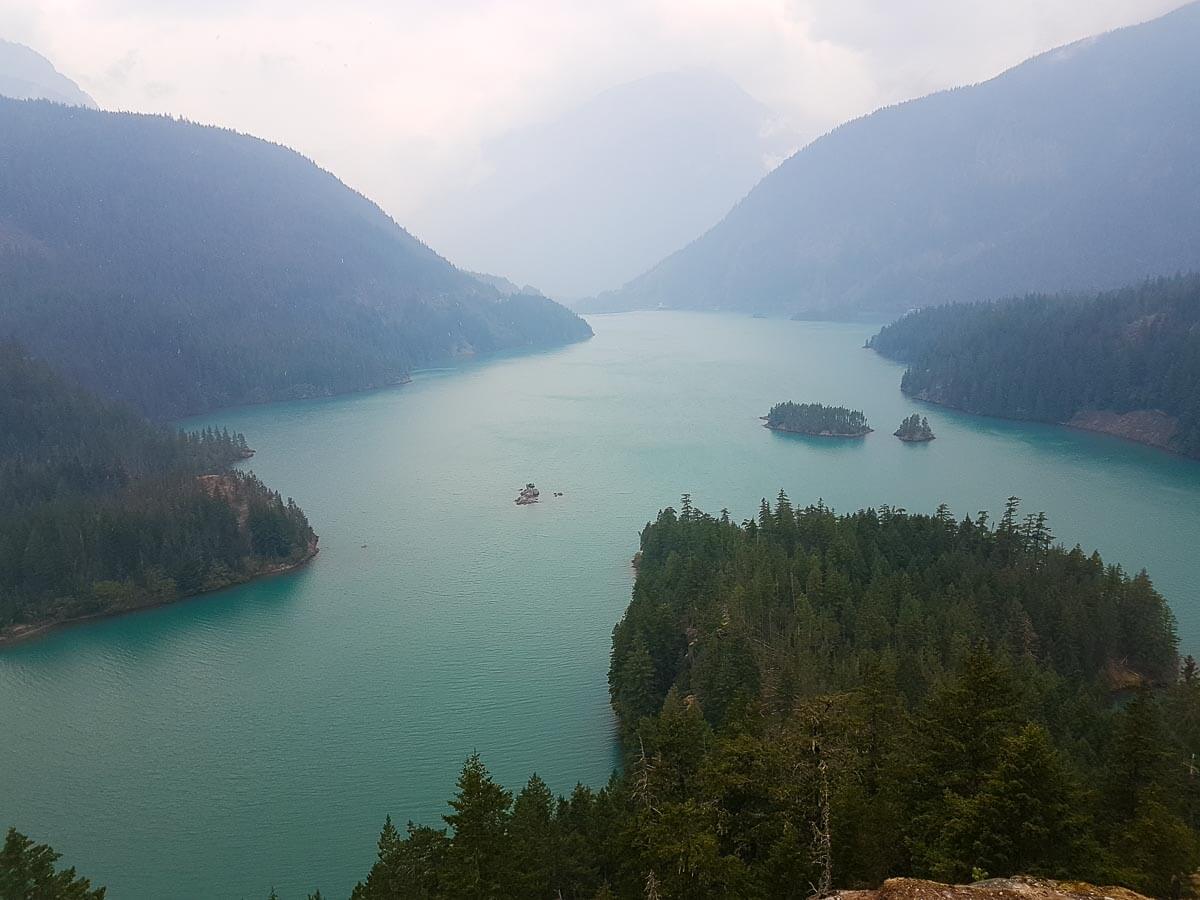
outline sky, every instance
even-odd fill
[[[107,109],[168,113],[257,135],[294,147],[376,201],[404,225],[420,210],[487,175],[486,144],[511,131],[560,114],[609,87],[659,72],[699,66],[726,74],[782,118],[801,143],[848,119],[940,88],[983,80],[1044,49],[1165,13],[1180,0],[602,0],[465,0],[317,3],[292,0],[0,0],[0,37],[29,45],[47,57]]]

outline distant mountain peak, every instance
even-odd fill
[[[0,39],[0,95],[18,99],[43,99],[70,105],[98,108],[96,102],[72,80],[59,72],[48,59],[25,45]]]
[[[1100,290],[1152,276],[1200,269],[1200,158],[1194,146],[1200,118],[1200,3],[1192,3],[1147,23],[1126,27],[1040,54],[987,81],[906,101],[841,125],[802,149],[761,180],[717,225],[625,285],[582,306],[598,310],[667,307],[742,309],[841,318],[890,316],[911,307],[1039,291]]]
[[[778,115],[745,92],[735,81],[720,72],[699,68],[656,73],[606,89],[558,115],[502,136],[483,147],[490,175],[413,215],[413,226],[457,263],[476,271],[503,271],[518,283],[535,283],[553,297],[579,297],[621,284],[719,220],[797,142]]]

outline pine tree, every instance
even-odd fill
[[[624,721],[632,724],[658,710],[659,703],[656,684],[657,680],[654,664],[644,639],[639,631],[634,637],[629,651],[617,672],[614,687],[614,700]]]
[[[1090,878],[1098,865],[1098,845],[1089,838],[1092,823],[1079,812],[1085,804],[1065,762],[1053,748],[1050,737],[1043,727],[1030,723],[1001,743],[996,764],[977,795],[955,798],[935,850],[939,858],[933,870],[959,876],[979,871],[998,877],[1020,874],[1070,875],[1075,878]]]
[[[453,812],[443,817],[453,831],[453,840],[449,853],[447,877],[452,896],[481,900],[506,896],[505,887],[509,869],[511,843],[508,832],[510,814],[511,794],[494,782],[477,753],[472,753],[466,761],[458,779],[456,796],[449,802]]]
[[[534,773],[514,801],[509,828],[512,844],[512,877],[510,886],[514,896],[537,898],[551,897],[559,849],[558,832],[554,816],[554,797],[544,781]]]
[[[0,850],[0,900],[103,900],[106,892],[104,887],[92,888],[89,879],[77,876],[74,868],[57,870],[55,865],[61,856],[48,846],[37,844],[14,828],[9,828],[3,846]]]

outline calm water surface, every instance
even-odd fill
[[[1185,650],[1200,650],[1200,465],[1113,439],[1042,426],[981,419],[927,407],[938,440],[928,445],[903,445],[889,434],[913,407],[898,391],[900,368],[861,348],[870,327],[680,313],[639,313],[593,318],[594,340],[551,353],[499,359],[423,374],[407,387],[365,395],[227,411],[204,420],[243,430],[258,453],[251,465],[269,484],[303,504],[321,537],[322,553],[305,571],[144,613],[70,629],[0,653],[0,819],[52,844],[115,898],[265,897],[273,885],[288,900],[316,887],[337,899],[367,872],[383,816],[437,823],[463,757],[477,748],[500,780],[516,787],[535,769],[557,790],[604,782],[617,762],[605,680],[610,633],[628,598],[638,530],[686,490],[702,508],[747,517],[783,486],[798,504],[821,499],[844,511],[881,502],[927,512],[944,500],[959,514],[1000,509],[1010,493],[1049,513],[1056,535],[1132,567],[1146,566],[1177,611]],[[784,398],[860,406],[878,430],[863,441],[839,442],[775,434],[760,427],[757,417]],[[514,507],[516,489],[532,479],[546,500],[533,507]]]

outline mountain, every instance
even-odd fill
[[[418,230],[460,264],[483,271],[503,271],[520,283],[536,283],[551,296],[580,297],[622,284],[714,223],[763,176],[773,162],[796,147],[793,136],[780,128],[773,114],[726,77],[710,71],[692,70],[655,75],[610,89],[558,117],[508,134],[484,149],[484,160],[492,172],[482,182],[465,188],[414,215]]]
[[[469,274],[476,279],[494,288],[504,296],[511,296],[517,294],[524,294],[534,296],[545,296],[540,290],[531,285],[520,286],[506,277],[478,272],[470,272]]]
[[[988,415],[1053,422],[1113,434],[1200,458],[1200,274],[1154,281],[1097,296],[1031,297],[989,303],[944,305],[909,314],[886,327],[868,343],[881,354],[910,364],[901,381],[904,392],[921,399]]]
[[[598,297],[585,308],[610,310],[655,307],[719,308],[843,318],[889,316],[915,306],[1043,291],[1098,290],[1135,282],[1147,276],[1200,269],[1200,53],[1200,4],[1193,3],[1159,19],[1082,41],[1035,57],[991,80],[886,108],[844,125],[809,145],[773,171],[713,229],[617,291]]]
[[[544,297],[505,295],[456,268],[400,227],[371,202],[288,148],[229,131],[162,117],[86,110],[44,102],[0,100],[0,329],[0,339],[13,338],[90,388],[162,418],[245,402],[321,395],[395,383],[410,369],[470,353],[562,343],[591,336],[586,322]]]
[[[232,470],[231,464],[252,455],[242,436],[211,430],[188,434],[152,424],[125,406],[100,399],[71,383],[12,345],[0,345],[0,643],[70,620],[155,605],[299,565],[316,553],[317,539],[302,511],[291,500],[285,502],[250,474]]]
[[[73,81],[57,71],[51,62],[33,50],[21,44],[0,40],[0,96],[18,99],[43,99],[65,104],[93,108],[97,107],[96,102]]]

